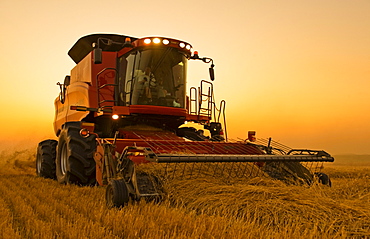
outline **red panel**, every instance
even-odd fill
[[[130,108],[127,106],[114,106],[112,109],[112,114],[123,115],[130,115]]]
[[[106,68],[116,68],[117,54],[117,52],[103,52],[102,56],[102,60],[103,59],[101,64],[97,64],[91,63],[92,79],[91,78],[92,83],[92,87],[90,87],[89,94],[90,107],[93,108],[98,108],[97,85],[97,74]],[[104,81],[108,83],[114,83],[114,78],[112,78],[112,71],[115,72],[112,70],[107,70],[107,71],[100,74],[101,79],[104,83]],[[113,99],[113,87],[108,87],[102,91],[102,96],[100,100],[104,99],[109,100]],[[93,58],[92,56],[92,60],[93,62]],[[101,82],[100,85],[102,85]]]
[[[211,117],[199,115],[187,114],[186,119],[188,121],[210,121],[211,119]]]
[[[258,155],[263,154],[259,149],[251,145],[243,143],[229,143],[223,142],[201,141],[169,140],[152,140],[130,139],[117,139],[117,146],[116,150],[121,153],[126,146],[149,147],[157,154],[185,154],[183,153],[192,154],[226,154],[224,155],[233,154],[237,154]]]
[[[131,105],[130,108],[130,113],[147,114],[165,115],[180,116],[186,116],[186,110],[182,108],[166,107],[161,106],[143,105]]]
[[[128,146],[145,147],[149,147],[157,154],[220,154],[229,155],[233,154],[256,155],[264,154],[263,152],[257,148],[255,146],[240,142],[234,143],[206,141],[189,141],[177,136],[173,133],[165,131],[121,131],[121,136],[125,137],[125,139],[117,139],[116,144],[116,150],[120,153]],[[137,163],[144,163],[143,158],[131,159]],[[113,142],[113,139],[108,140]]]

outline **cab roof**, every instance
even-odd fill
[[[80,62],[83,58],[93,50],[93,43],[97,43],[98,39],[101,38],[109,39],[115,42],[120,42],[124,43],[127,37],[131,38],[131,41],[134,41],[139,38],[129,36],[114,34],[103,34],[99,33],[97,34],[92,34],[81,37],[72,47],[68,52],[68,54],[73,60],[76,64]],[[100,44],[99,47],[104,51],[109,51],[114,52],[118,51],[122,48],[120,45],[116,44],[107,45],[105,44]]]

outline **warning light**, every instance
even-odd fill
[[[164,40],[162,41],[164,45],[168,45],[170,42],[170,41],[166,39],[162,39]]]
[[[199,59],[198,51],[194,51],[194,55],[193,55],[192,59]]]
[[[256,140],[256,131],[248,131],[248,140],[251,142],[255,142]]]
[[[151,43],[151,39],[148,38],[144,40],[145,45],[146,44],[150,44]]]

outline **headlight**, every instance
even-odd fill
[[[161,42],[162,41],[158,38],[154,38],[153,41],[153,43],[157,44]]]

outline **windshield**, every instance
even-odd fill
[[[134,52],[126,56],[121,57],[120,64],[119,82],[121,91],[121,99],[125,105],[150,105],[185,108],[185,89],[186,73],[187,59],[183,54],[174,48],[167,48],[147,49]]]

